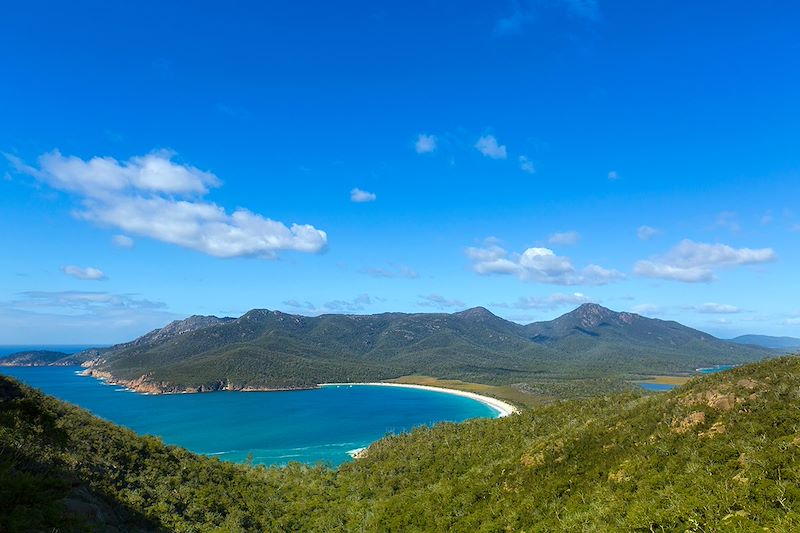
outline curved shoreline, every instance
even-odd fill
[[[454,389],[424,385],[381,382],[359,382],[357,383],[324,383],[318,384],[318,387],[347,386],[374,386],[397,387],[417,389],[450,394],[470,398],[490,407],[498,413],[496,418],[502,418],[519,412],[518,408],[509,403],[492,397],[486,396],[471,392]]]

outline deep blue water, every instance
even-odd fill
[[[242,462],[252,452],[255,463],[285,464],[291,461],[310,463],[321,461],[333,465],[349,460],[348,451],[368,445],[388,433],[398,433],[416,426],[444,421],[461,421],[471,418],[497,416],[496,410],[474,400],[449,394],[422,390],[376,386],[328,387],[305,391],[275,392],[220,392],[200,394],[148,395],[131,392],[89,377],[77,376],[80,367],[0,367],[0,373],[12,376],[48,394],[80,406],[100,417],[144,434],[159,435],[166,443],[179,445],[197,453],[217,456],[221,459]]]

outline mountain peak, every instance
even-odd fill
[[[624,322],[629,322],[625,313],[619,313],[595,303],[584,303],[571,312],[564,315],[560,318],[569,318],[575,320],[580,327],[588,329],[594,328],[601,323],[610,319],[618,319],[624,316]]]
[[[472,319],[476,319],[495,318],[496,316],[490,311],[484,307],[479,306],[468,309],[454,313],[457,316],[464,318]]]

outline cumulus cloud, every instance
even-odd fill
[[[366,306],[379,302],[384,301],[382,298],[376,298],[366,294],[361,294],[350,300],[338,299],[329,301],[320,306],[315,305],[308,301],[300,301],[293,299],[287,300],[282,302],[284,306],[291,308],[296,311],[301,311],[312,315],[316,315],[330,313],[356,313],[364,310]]]
[[[566,306],[575,306],[594,301],[582,293],[576,292],[569,294],[558,293],[547,296],[520,297],[516,302],[508,304],[493,304],[494,306],[508,308],[529,310],[533,309],[542,310],[550,310]]]
[[[83,268],[72,265],[62,267],[61,269],[63,273],[74,278],[82,280],[106,280],[106,275],[101,270],[93,267],[89,267]]]
[[[415,149],[416,153],[421,154],[431,153],[435,151],[437,147],[437,137],[434,135],[423,134],[419,134],[415,143]]]
[[[499,145],[497,139],[492,135],[486,135],[480,137],[474,146],[483,155],[492,159],[507,159],[507,149],[505,145]]]
[[[375,278],[398,278],[415,279],[418,277],[418,273],[409,267],[402,265],[391,265],[387,268],[366,268],[361,272]]]
[[[597,265],[589,265],[580,270],[575,268],[569,258],[556,255],[551,249],[538,247],[529,248],[521,253],[511,253],[494,243],[485,243],[484,247],[470,247],[466,249],[466,254],[472,261],[473,270],[481,275],[514,275],[521,280],[560,285],[602,285],[624,278],[623,274],[615,270],[607,269]]]
[[[560,232],[552,234],[548,239],[549,244],[562,245],[574,245],[578,243],[580,239],[580,234],[576,231],[569,231],[565,232]]]
[[[764,263],[776,260],[776,253],[770,248],[755,249],[745,248],[736,249],[724,244],[717,244],[697,243],[687,239],[682,241],[666,254],[649,260],[638,261],[634,266],[634,271],[638,276],[671,280],[691,283],[700,282],[711,282],[716,280],[715,269],[720,268]]]
[[[741,308],[731,305],[712,302],[709,302],[693,306],[692,309],[700,313],[709,314],[734,314],[744,312]]]
[[[466,306],[461,300],[455,299],[449,299],[437,294],[430,294],[428,295],[420,295],[418,305],[425,307],[431,307],[439,309],[454,308],[462,308]]]
[[[273,258],[282,250],[316,253],[324,249],[327,241],[326,233],[309,225],[286,225],[241,208],[229,213],[224,208],[201,199],[211,188],[220,186],[220,181],[214,174],[172,161],[174,153],[163,150],[121,161],[108,157],[96,157],[86,160],[71,156],[66,157],[56,150],[38,157],[38,167],[29,166],[14,156],[5,154],[18,171],[28,174],[56,189],[71,193],[80,198],[82,208],[75,213],[77,217],[100,225],[118,228],[130,234],[139,235],[202,252],[217,257],[250,257]]]
[[[647,241],[660,234],[662,232],[655,228],[645,225],[641,225],[637,230],[637,238],[643,241]]]
[[[112,243],[116,246],[122,248],[132,248],[134,245],[134,240],[126,235],[119,234],[112,237]]]
[[[535,173],[535,167],[533,163],[527,156],[521,155],[519,157],[520,169],[525,172],[531,174]]]
[[[376,194],[357,188],[353,188],[350,192],[350,197],[352,202],[361,203],[370,202],[375,201],[377,197]]]

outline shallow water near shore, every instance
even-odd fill
[[[143,395],[88,377],[78,376],[81,367],[0,367],[0,373],[14,377],[50,395],[85,408],[100,417],[143,434],[157,435],[167,443],[179,445],[197,453],[212,455],[224,460],[243,462],[251,452],[255,464],[281,465],[293,461],[312,463],[322,461],[333,466],[351,460],[346,452],[367,446],[388,433],[399,433],[420,425],[446,421],[460,422],[472,418],[497,416],[497,411],[473,399],[432,391],[380,386],[345,386],[286,392],[220,392],[200,394]]]

